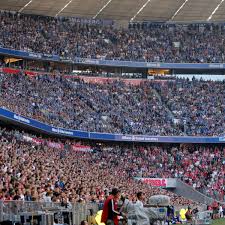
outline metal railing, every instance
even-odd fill
[[[19,222],[23,224],[27,224],[27,223],[31,224],[52,225],[54,220],[58,223],[72,225],[79,225],[82,220],[86,220],[91,213],[91,212],[96,213],[98,210],[98,205],[94,203],[84,204],[79,203],[62,205],[61,203],[42,202],[14,201],[0,201],[0,222],[5,221]],[[41,220],[41,223],[36,222]]]

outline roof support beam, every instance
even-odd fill
[[[112,0],[110,0],[104,5],[103,6],[98,12],[97,12],[95,16],[93,16],[93,19],[96,19],[97,16],[109,5]]]
[[[211,20],[213,16],[222,4],[224,1],[225,0],[221,0],[221,1],[216,7],[208,18],[207,21],[210,21]]]
[[[20,12],[22,12],[28,5],[32,3],[33,0],[30,0],[29,2],[22,7],[19,11]]]
[[[57,17],[67,6],[68,8],[68,5],[74,0],[70,0],[67,4],[62,7],[56,14],[55,17]]]
[[[143,5],[138,11],[130,20],[131,23],[135,18],[136,18],[139,13],[140,15],[140,13],[147,5],[151,0],[147,0],[145,3],[144,5],[143,3]]]
[[[172,21],[176,16],[182,9],[186,4],[189,0],[185,0],[183,3],[177,10],[174,14],[169,20],[170,21]]]

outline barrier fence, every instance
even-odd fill
[[[66,204],[62,205],[61,203],[41,202],[16,201],[15,201],[0,201],[0,222],[6,221],[10,221],[14,223],[26,224],[47,225],[52,225],[53,223],[62,224],[75,225],[79,225],[82,220],[86,220],[88,216],[90,216],[98,211],[98,205],[94,203],[84,204],[79,203],[71,204]]]
[[[80,203],[68,204],[56,203],[48,202],[14,201],[0,201],[0,224],[6,224],[39,225],[67,224],[70,225],[80,225],[82,220],[86,220],[89,221],[89,224],[94,224],[91,222],[93,217],[95,217],[99,209],[99,205],[96,203],[92,203],[84,204]],[[157,215],[158,219],[153,219],[154,224],[165,224],[165,220],[168,219],[167,214],[167,208],[165,207],[152,206],[148,205],[146,209],[150,207],[154,207],[154,211]],[[202,220],[201,218],[197,218],[203,213],[208,213],[210,211],[206,211],[206,205],[199,205],[198,209],[201,213],[194,215],[194,222],[198,221],[198,219]],[[182,205],[174,205],[174,207],[176,214],[180,214],[180,210],[187,209]],[[209,221],[211,217],[206,216],[202,219]],[[211,224],[207,223],[205,224]]]

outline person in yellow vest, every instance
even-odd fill
[[[187,211],[186,209],[182,208],[180,211],[180,219],[182,222],[186,222],[186,216],[185,215]]]
[[[101,210],[97,212],[95,218],[96,223],[99,225],[105,225],[105,223],[102,223],[101,220],[103,210]]]

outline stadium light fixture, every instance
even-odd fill
[[[147,5],[151,0],[147,0],[145,3],[138,11],[130,20],[131,23],[136,17]]]
[[[67,6],[68,8],[68,5],[74,0],[70,0],[64,7],[59,10],[55,16],[56,18]]]
[[[109,5],[112,0],[110,0],[104,5],[103,6],[96,14],[93,18],[94,19],[96,19],[97,16]]]
[[[30,0],[29,2],[22,7],[19,11],[20,12],[21,12],[31,3],[32,3],[33,0]]]
[[[189,0],[185,0],[183,3],[174,14],[169,21],[173,20],[176,16],[182,9]]]
[[[219,8],[224,1],[225,0],[221,0],[221,1],[216,7],[208,18],[207,21],[210,21],[215,13],[216,13]]]

